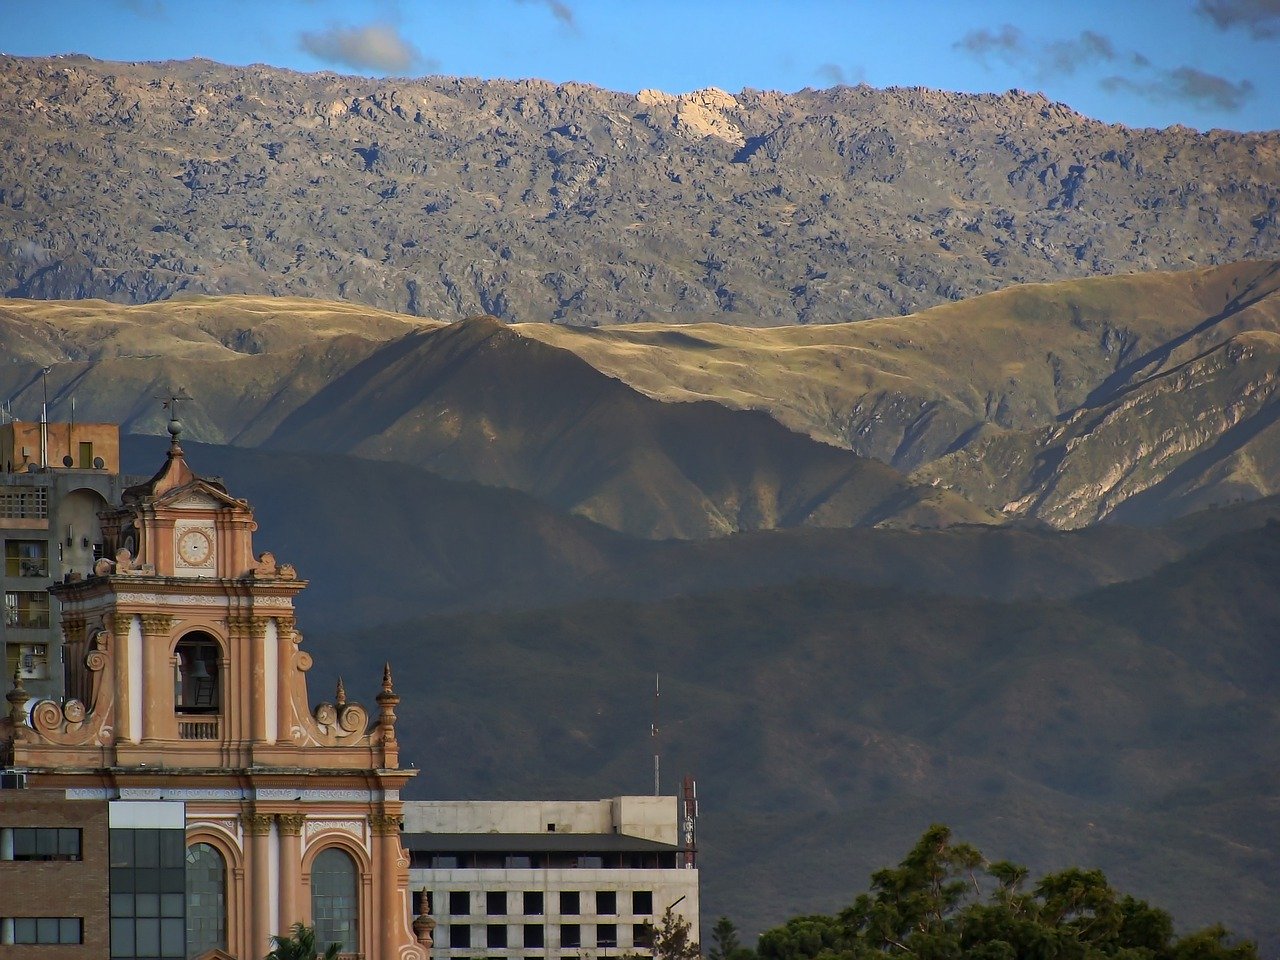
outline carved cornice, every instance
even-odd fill
[[[241,814],[241,822],[247,835],[254,836],[266,836],[270,834],[272,825],[275,819],[274,815],[268,814],[254,814]]]
[[[158,613],[142,613],[140,617],[144,634],[154,636],[167,635],[173,627],[174,617],[168,614]]]
[[[281,835],[296,836],[300,836],[307,817],[303,814],[278,814],[277,818]]]
[[[370,815],[369,820],[374,835],[383,835],[398,834],[403,824],[403,815],[379,813]]]

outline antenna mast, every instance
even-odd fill
[[[660,674],[655,673],[655,679],[653,709],[653,719],[651,725],[651,739],[653,744],[654,796],[660,796],[660,749],[658,720],[659,716],[660,692]]]

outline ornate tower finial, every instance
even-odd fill
[[[335,695],[335,702],[338,707],[340,707],[346,704],[346,693],[344,683],[341,677],[338,677]]]
[[[171,438],[170,457],[181,456],[183,452],[180,445],[180,435],[183,429],[183,425],[178,416],[178,403],[191,399],[186,393],[184,388],[180,388],[177,393],[166,397],[161,397],[163,409],[169,410],[170,418],[167,428]]]
[[[25,726],[27,722],[26,711],[26,704],[30,696],[22,686],[21,675],[21,665],[20,660],[15,666],[13,678],[13,687],[5,697],[10,706],[10,718],[15,729],[21,726]]]
[[[384,744],[394,744],[396,739],[395,730],[396,717],[395,708],[401,699],[394,691],[391,669],[389,662],[385,664],[381,691],[375,698],[380,708],[379,724],[383,731],[383,738]]]
[[[433,944],[433,933],[437,925],[436,921],[431,915],[431,896],[427,888],[423,886],[420,896],[420,912],[412,923],[412,928],[418,942],[430,953],[430,948]]]

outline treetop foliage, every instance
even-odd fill
[[[1234,943],[1226,930],[1217,925],[1177,939],[1170,914],[1112,888],[1101,871],[1072,868],[1048,875],[1029,887],[1027,868],[1007,862],[990,862],[972,845],[954,842],[947,826],[932,825],[898,866],[873,873],[870,889],[837,915],[799,916],[761,936],[758,949],[760,960],[867,960],[887,956],[933,960],[1166,960],[1258,960],[1256,946],[1250,942]]]

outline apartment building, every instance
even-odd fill
[[[415,913],[420,908],[423,889],[431,896],[431,911],[437,922],[432,955],[440,960],[459,958],[539,958],[612,957],[649,952],[651,931],[667,909],[689,922],[696,935],[699,922],[698,873],[680,797],[626,796],[581,802],[405,801],[402,842],[410,857],[410,884],[415,893]]]
[[[51,603],[48,587],[69,574],[89,576],[103,549],[98,513],[118,501],[127,483],[119,472],[119,433],[116,424],[86,423],[45,423],[14,421],[0,425],[0,548],[3,552],[4,617],[0,618],[0,641],[4,654],[0,696],[10,690],[16,670],[31,696],[55,698],[64,693],[63,643],[56,605]]]

